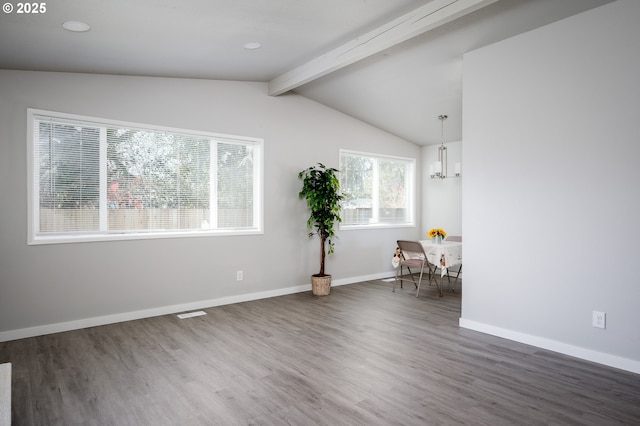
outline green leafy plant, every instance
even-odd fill
[[[310,214],[307,224],[307,228],[314,231],[308,234],[309,238],[318,235],[320,239],[321,247],[320,272],[315,276],[325,276],[325,255],[334,253],[334,244],[335,228],[336,224],[342,221],[340,214],[341,202],[344,198],[340,191],[339,180],[337,176],[338,170],[333,168],[329,168],[319,162],[316,166],[310,167],[300,172],[298,176],[304,183],[298,197],[306,199]]]

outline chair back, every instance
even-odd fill
[[[406,253],[414,253],[419,255],[426,259],[426,254],[422,245],[419,241],[397,240],[397,245],[400,249],[403,255],[403,257],[407,258]]]
[[[462,242],[462,237],[460,236],[447,236],[446,239],[446,241],[455,242]]]

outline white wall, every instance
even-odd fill
[[[11,71],[0,70],[0,295],[0,341],[68,329],[299,291],[309,288],[310,275],[319,271],[319,245],[316,239],[307,239],[305,202],[298,199],[300,184],[296,174],[319,161],[337,168],[339,148],[415,158],[419,162],[419,147],[295,94],[268,97],[266,84],[258,83]],[[265,215],[264,236],[205,237],[27,246],[26,111],[28,107],[128,121],[263,138],[265,154]],[[327,267],[337,284],[393,275],[390,260],[398,238],[417,239],[420,228],[405,228],[339,232],[335,255],[329,257]],[[236,270],[244,270],[244,281],[236,281]]]
[[[450,235],[462,235],[462,218],[461,214],[462,194],[462,177],[455,178],[455,163],[461,162],[461,156],[462,142],[453,142],[444,144],[447,149],[447,165],[449,178],[443,179],[431,179],[429,175],[429,166],[437,162],[439,145],[430,145],[422,147],[422,165],[423,175],[422,180],[421,239],[427,239],[427,232],[433,228],[442,228]]]
[[[640,1],[622,0],[464,55],[463,150],[464,178],[462,219],[465,239],[464,268],[465,278],[460,325],[640,373],[640,281],[636,263],[640,256],[640,166],[640,54],[640,28],[636,22],[640,14]],[[591,327],[593,310],[606,312],[606,330]]]

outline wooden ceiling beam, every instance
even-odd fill
[[[269,95],[277,96],[316,79],[419,35],[493,3],[498,0],[433,0],[425,5],[367,33],[298,67],[276,77],[269,82]]]

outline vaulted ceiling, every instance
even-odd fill
[[[44,2],[38,14],[19,5],[17,1],[7,0],[0,15],[0,69],[53,71],[268,82],[271,96],[283,96],[293,91],[420,145],[440,143],[441,131],[437,115],[446,114],[445,141],[462,140],[462,57],[464,53],[613,1],[609,0],[156,0],[59,0]],[[70,32],[61,25],[69,20],[89,24],[90,31]],[[260,43],[259,49],[245,49],[246,43]]]

